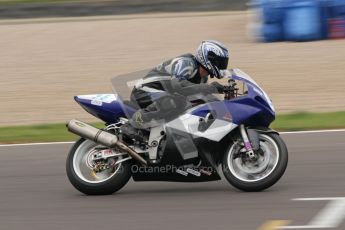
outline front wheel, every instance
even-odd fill
[[[76,142],[70,151],[66,163],[66,171],[69,180],[74,187],[81,192],[88,195],[105,195],[114,193],[123,187],[131,177],[131,171],[130,169],[131,165],[129,161],[124,161],[123,157],[120,153],[113,157],[105,159],[94,160],[93,158],[97,156],[98,152],[103,150],[108,151],[105,147],[88,140],[82,138]]]
[[[238,143],[234,143],[224,155],[222,162],[223,173],[230,184],[243,191],[252,192],[260,191],[268,188],[275,184],[281,177],[284,173],[286,169],[288,161],[288,151],[284,142],[280,137],[280,136],[274,133],[259,133],[260,149],[255,152],[255,157],[253,158],[248,157],[242,144]]]

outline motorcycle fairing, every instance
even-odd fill
[[[268,127],[271,122],[275,119],[275,113],[274,108],[269,98],[265,92],[260,88],[256,82],[247,75],[238,69],[234,69],[234,74],[238,74],[230,76],[234,80],[238,80],[245,83],[248,90],[246,94],[235,98],[230,100],[214,101],[201,106],[196,107],[194,110],[190,111],[191,114],[197,116],[201,117],[205,117],[210,111],[214,111],[216,113],[217,119],[222,120],[229,121],[237,125],[242,124],[253,126],[259,126]]]
[[[221,161],[223,155],[228,149],[224,149],[223,146],[229,146],[233,140],[227,135],[242,123],[252,128],[249,132],[249,138],[254,142],[258,142],[256,133],[261,130],[265,130],[274,119],[275,115],[274,108],[266,93],[262,90],[258,84],[246,74],[240,70],[234,69],[228,77],[231,79],[243,82],[246,86],[247,91],[242,95],[230,100],[218,100],[217,98],[204,100],[205,95],[202,95],[200,105],[194,106],[198,103],[193,102],[193,107],[177,118],[168,122],[164,126],[165,136],[157,141],[162,143],[157,148],[158,161],[147,168],[154,167],[177,167],[180,171],[163,172],[152,170],[152,172],[133,172],[132,174],[134,181],[166,181],[195,182],[219,180],[221,179],[218,172],[218,166]],[[121,90],[123,85],[134,77],[143,75],[138,72],[131,77],[127,76],[119,77],[113,79],[113,86],[116,94],[106,94],[84,95],[76,96],[75,100],[88,112],[109,124],[118,122],[119,118],[124,117],[130,118],[138,108],[122,100],[118,95],[122,95]],[[204,172],[202,171],[205,167],[213,170]],[[267,132],[271,132],[267,128]]]
[[[117,122],[120,117],[124,117],[131,116],[137,110],[134,108],[124,103],[121,99],[117,94],[96,94],[92,95],[83,95],[75,96],[74,98],[77,103],[88,112],[96,117],[97,117],[109,124]]]
[[[221,178],[219,175],[216,164],[212,157],[215,152],[211,150],[209,151],[204,151],[207,149],[205,145],[210,145],[206,139],[200,138],[192,140],[197,149],[198,153],[198,157],[190,159],[184,159],[181,154],[177,154],[180,151],[174,139],[175,137],[169,133],[175,131],[168,128],[166,138],[166,144],[164,147],[164,151],[163,156],[159,163],[150,166],[144,171],[139,171],[132,173],[133,179],[135,181],[161,181],[184,182],[199,182],[220,180]],[[162,169],[160,168],[167,169],[175,169],[173,170],[165,171],[163,172],[155,169]],[[216,146],[213,143],[212,147]],[[194,174],[192,173],[194,170]]]
[[[172,128],[187,133],[192,134],[193,138],[198,137],[202,137],[214,141],[219,141],[227,134],[232,130],[237,127],[234,123],[220,119],[215,119],[212,123],[208,128],[204,130],[200,130],[200,126],[201,122],[200,117],[192,114],[185,114],[167,123],[165,127]]]

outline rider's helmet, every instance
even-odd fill
[[[227,68],[229,56],[227,48],[221,43],[213,40],[206,40],[201,43],[196,52],[196,59],[199,63],[201,65],[208,71],[211,76],[212,77],[216,76],[214,77],[221,78],[221,74],[220,70],[224,70]]]

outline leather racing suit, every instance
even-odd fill
[[[166,122],[175,118],[188,108],[188,96],[199,94],[206,95],[219,92],[216,87],[206,84],[209,77],[201,77],[199,74],[199,67],[200,65],[192,54],[185,54],[170,60],[166,61],[149,71],[147,75],[137,82],[131,94],[131,101],[137,104],[140,108],[133,116],[130,123],[137,128],[147,128],[157,125],[162,122]]]

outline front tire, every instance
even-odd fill
[[[246,159],[240,151],[243,147],[236,143],[233,144],[224,155],[222,162],[223,173],[228,182],[235,187],[241,190],[249,192],[254,192],[261,191],[270,187],[278,181],[284,173],[286,169],[288,161],[288,151],[284,142],[279,135],[272,133],[259,133],[260,146],[261,152],[258,156],[256,161],[246,161]]]
[[[118,167],[111,172],[101,178],[97,177],[97,175],[93,173],[89,168],[90,172],[87,172],[88,169],[85,161],[89,152],[97,146],[97,144],[89,140],[81,138],[74,145],[70,151],[67,158],[66,163],[66,170],[68,178],[72,185],[79,191],[87,195],[108,195],[113,193],[119,190],[128,182],[131,177],[131,165],[129,161],[125,161],[119,164]],[[92,178],[94,175],[95,179]],[[90,173],[90,176],[87,174]]]

